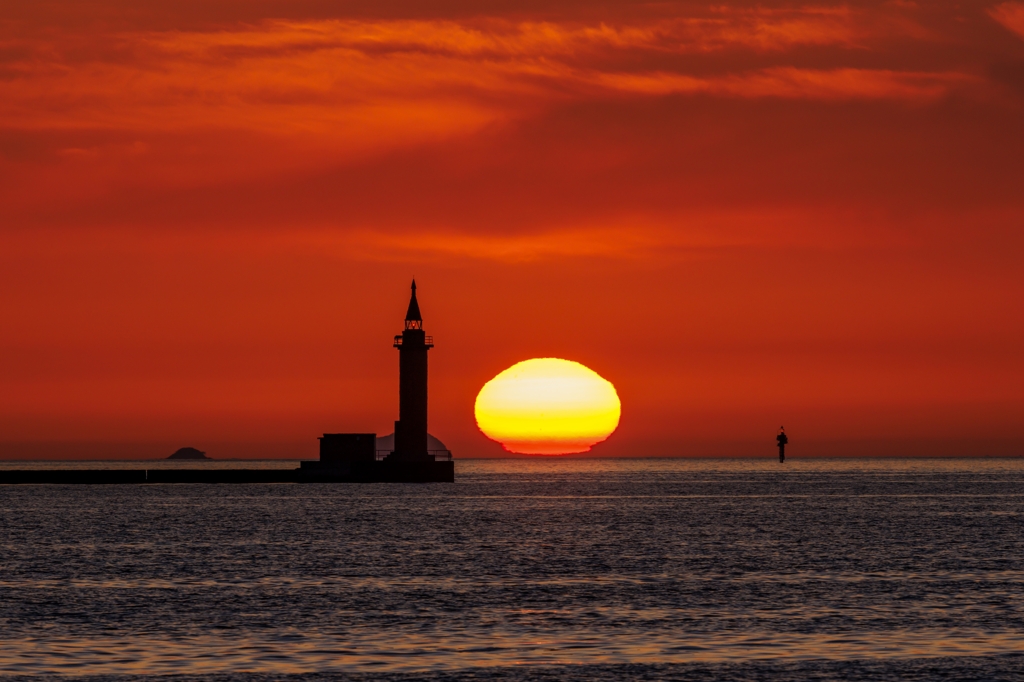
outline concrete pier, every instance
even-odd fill
[[[454,461],[424,462],[397,462],[385,460],[381,461],[344,463],[305,462],[297,469],[38,469],[0,470],[0,485],[15,484],[50,484],[69,485],[92,484],[177,484],[182,483],[221,484],[292,483],[363,483],[388,482],[421,483],[454,481]]]

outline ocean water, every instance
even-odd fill
[[[343,484],[74,486],[0,486],[0,677],[61,676],[99,680],[168,678],[234,681],[424,679],[434,680],[811,679],[1024,679],[1024,460],[802,460],[790,457],[784,466],[773,460],[457,460],[456,484]]]

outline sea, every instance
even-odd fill
[[[555,459],[457,460],[455,484],[61,485],[0,485],[0,679],[273,681],[280,680],[1024,680],[1024,459],[788,459],[783,465],[774,459]],[[182,466],[151,462],[32,463],[34,467]],[[185,466],[295,467],[295,461],[185,463]],[[25,463],[1,462],[2,468],[25,468]]]

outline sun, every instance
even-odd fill
[[[474,406],[477,425],[486,436],[502,444],[505,449],[513,453],[552,455],[588,452],[593,445],[606,439],[617,428],[621,413],[621,403],[613,385],[592,370],[577,362],[555,358],[538,358],[520,362],[505,370],[486,383],[479,392]]]

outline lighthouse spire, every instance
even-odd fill
[[[422,329],[422,319],[416,296],[416,284],[414,278],[411,287],[411,298],[405,319],[405,329]]]

